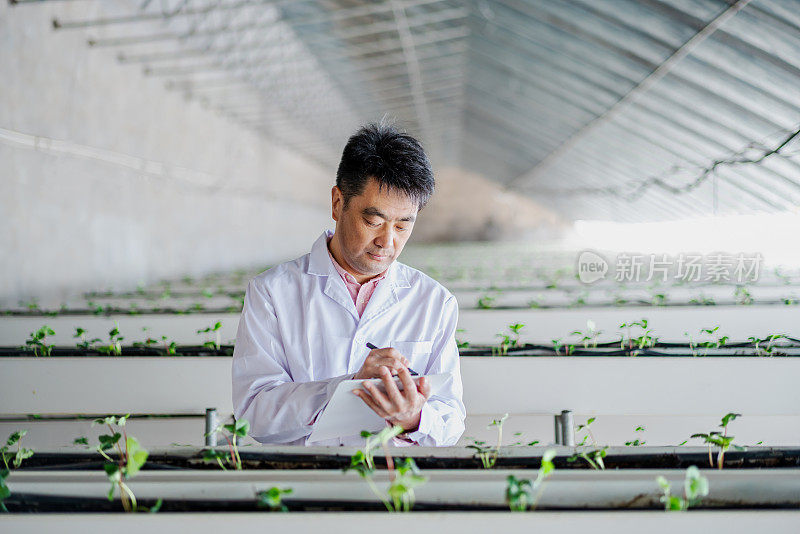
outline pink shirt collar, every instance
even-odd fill
[[[352,298],[358,312],[359,316],[361,316],[378,283],[386,277],[388,270],[367,281],[360,285],[351,273],[348,272],[334,259],[328,247],[328,254],[334,267],[344,282],[346,287]],[[327,240],[328,246],[332,237],[330,235]]]

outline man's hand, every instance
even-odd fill
[[[381,378],[381,368],[385,366],[392,375],[398,375],[401,369],[405,369],[410,365],[410,361],[403,356],[400,352],[393,348],[383,348],[379,349],[374,349],[369,352],[363,365],[354,378],[356,379]]]
[[[373,411],[393,425],[401,425],[407,432],[416,430],[419,426],[422,408],[431,394],[430,387],[425,377],[419,377],[419,385],[415,384],[407,368],[402,366],[398,374],[403,386],[403,392],[399,390],[388,368],[383,367],[380,371],[380,377],[386,392],[382,393],[376,385],[370,382],[364,382],[361,389],[355,389],[354,393],[362,399]]]

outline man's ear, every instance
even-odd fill
[[[331,191],[332,199],[332,217],[334,221],[338,222],[339,215],[343,206],[343,196],[340,190],[337,186],[333,186]]]

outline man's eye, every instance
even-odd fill
[[[369,226],[371,227],[375,227],[379,226],[379,223],[372,223],[371,221],[364,219],[365,223]]]
[[[403,232],[404,232],[408,229],[405,227],[399,226],[397,227],[396,227],[398,231]]]

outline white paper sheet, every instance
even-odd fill
[[[363,382],[369,381],[377,384],[381,383],[381,379],[369,379],[367,380],[345,380],[338,385],[326,407],[318,417],[308,443],[349,436],[357,436],[364,430],[375,432],[380,430],[386,426],[385,420],[379,416],[351,391],[360,387]],[[446,374],[427,375],[426,378],[431,387],[431,394],[435,394],[440,387],[448,380],[451,375]],[[398,377],[394,381],[402,388]],[[416,376],[411,378],[416,382],[420,377]]]

